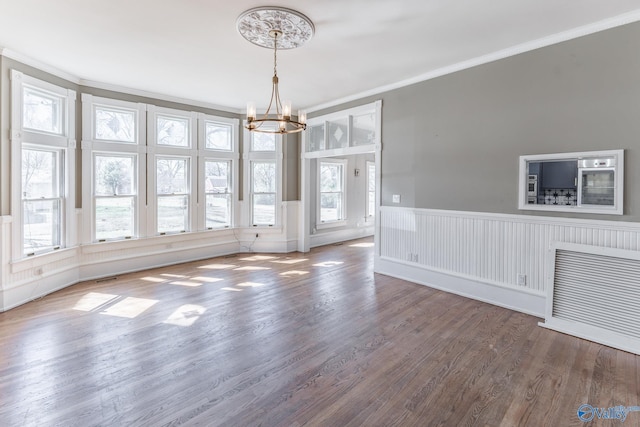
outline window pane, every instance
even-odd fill
[[[324,136],[324,130],[325,128],[323,123],[322,125],[318,125],[310,127],[308,133],[309,138],[308,151],[316,151],[323,150],[325,145]]]
[[[341,119],[328,123],[328,149],[344,148],[348,146],[348,118]]]
[[[130,157],[95,155],[95,170],[94,174],[95,184],[95,195],[101,196],[122,195],[134,194],[134,159]]]
[[[157,142],[159,145],[163,145],[185,147],[190,147],[189,134],[189,120],[181,118],[162,116],[157,116]]]
[[[133,143],[136,142],[136,135],[137,115],[135,111],[115,109],[99,106],[95,107],[95,139]]]
[[[160,233],[171,232],[177,232],[186,231],[188,223],[188,196],[166,196],[158,198],[158,209],[157,214],[158,232]]]
[[[334,221],[342,219],[342,193],[322,193],[321,196],[321,209],[320,213],[321,221]]]
[[[342,191],[342,170],[343,166],[338,164],[321,163],[320,187],[320,191],[323,192]]]
[[[28,149],[22,149],[22,199],[47,198],[58,197],[60,188],[58,179],[60,174],[59,169],[59,153],[54,151],[48,151]]]
[[[260,225],[260,224],[269,225],[275,224],[275,216],[276,212],[275,205],[275,194],[255,194],[253,197],[253,224]]]
[[[375,166],[371,165],[370,164],[367,168],[367,175],[368,173],[367,179],[368,191],[375,191]]]
[[[255,132],[251,134],[251,151],[275,151],[276,147],[276,134],[260,133]]]
[[[157,194],[163,194],[188,193],[188,159],[159,158],[157,161],[157,184],[156,188]]]
[[[60,245],[60,200],[40,200],[36,201],[28,201],[24,202],[23,222],[24,226],[23,235],[24,249],[24,253],[27,254],[55,247]]]
[[[276,193],[276,167],[275,162],[252,162],[252,184],[254,193]]]
[[[231,211],[231,194],[210,194],[206,196],[206,228],[217,228],[231,225],[230,217]]]
[[[100,198],[96,199],[95,231],[97,240],[129,237],[134,235],[134,197],[118,197],[116,198]]]
[[[352,144],[355,146],[359,145],[374,144],[375,142],[375,113],[367,113],[362,115],[353,116],[352,121],[352,133],[353,131]]]
[[[368,192],[368,215],[370,216],[374,216],[375,214],[375,192]]]
[[[205,161],[205,193],[225,193],[230,192],[230,161]]]
[[[230,125],[211,122],[206,122],[205,127],[206,139],[206,143],[205,147],[208,149],[231,151],[232,149],[232,129]]]
[[[57,96],[28,87],[24,87],[23,94],[23,127],[25,128],[59,134],[63,134],[62,121],[63,102],[62,98]]]

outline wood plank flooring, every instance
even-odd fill
[[[0,426],[482,426],[553,426],[620,425],[620,421],[596,419],[587,425],[577,418],[577,408],[584,403],[599,408],[640,405],[640,357],[538,327],[540,319],[386,276],[373,274],[371,238],[314,249],[308,254],[242,254],[128,274],[98,282],[83,282],[0,315]],[[640,412],[630,412],[624,426],[640,426]]]

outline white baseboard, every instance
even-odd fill
[[[326,231],[310,236],[310,247],[317,247],[360,238],[374,235],[374,226],[372,225],[367,227],[353,228],[346,229],[335,231]]]
[[[77,268],[73,267],[66,270],[46,275],[18,286],[13,286],[9,288],[5,288],[3,292],[3,304],[0,308],[0,312],[9,310],[26,303],[42,297],[80,282]]]
[[[457,275],[434,271],[420,265],[381,257],[377,257],[375,264],[375,272],[420,284],[462,296],[542,318],[544,317],[546,299],[544,294],[530,291],[520,290]]]

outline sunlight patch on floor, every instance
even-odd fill
[[[234,269],[234,271],[256,271],[269,270],[271,269],[267,267],[253,266],[245,266],[243,267],[239,267]]]
[[[243,287],[260,287],[264,286],[264,283],[248,282],[244,282],[236,285],[236,286]]]
[[[344,264],[344,262],[338,261],[326,261],[324,262],[313,264],[313,266],[318,267],[328,267],[340,265]]]
[[[362,242],[364,243],[359,243],[348,245],[349,247],[368,248],[375,246],[373,242]]]
[[[206,310],[206,308],[202,306],[193,304],[187,304],[180,307],[173,312],[163,323],[186,327],[191,326]]]
[[[148,276],[146,277],[141,278],[141,280],[157,283],[165,282],[166,281],[170,279],[166,279],[155,277]]]
[[[171,278],[187,278],[187,276],[183,275],[174,274],[166,273],[162,273],[161,276],[163,276]]]
[[[172,285],[176,285],[190,287],[198,287],[203,285],[203,283],[202,282],[188,281],[174,281],[169,283]]]
[[[105,305],[119,297],[118,295],[108,294],[93,292],[89,292],[80,299],[75,305],[72,309],[74,310],[83,311],[89,312],[95,310],[100,307]]]
[[[221,290],[237,292],[242,292],[242,289],[239,289],[231,287],[223,287],[225,288],[221,288]]]
[[[282,260],[270,261],[274,263],[285,264],[296,264],[301,262],[308,261],[308,259],[304,258],[300,258],[296,259],[290,259]]]
[[[127,297],[122,300],[100,312],[102,314],[113,316],[129,318],[135,318],[154,305],[159,301],[155,300],[132,297]]]
[[[252,256],[243,258],[238,258],[239,260],[246,261],[261,261],[278,259],[279,257],[264,255],[256,255]]]
[[[216,278],[201,276],[195,276],[197,277],[192,277],[191,280],[195,280],[208,283],[213,283],[218,282],[223,280],[225,279],[220,278]]]
[[[210,264],[206,265],[200,266],[198,268],[204,269],[208,269],[217,270],[235,268],[236,266],[237,265],[227,264]]]
[[[279,274],[282,276],[288,277],[289,276],[300,276],[305,275],[310,273],[308,271],[296,270],[290,270]]]

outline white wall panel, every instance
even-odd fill
[[[564,242],[638,251],[640,247],[640,224],[620,222],[549,217],[387,207],[382,207],[380,211],[380,255],[383,259],[408,263],[431,270],[473,279],[482,282],[541,294],[545,293],[545,279],[550,271],[546,261],[553,242]],[[526,275],[526,285],[518,285],[518,275]]]

